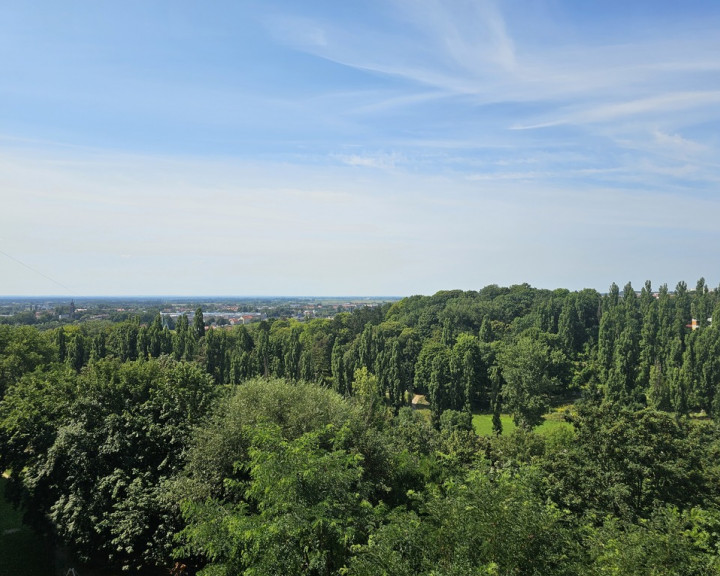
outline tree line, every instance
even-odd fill
[[[171,331],[159,315],[146,325],[135,320],[68,326],[44,332],[30,326],[0,326],[0,468],[9,471],[9,497],[24,510],[29,523],[66,545],[83,561],[135,569],[171,565],[177,558],[206,574],[716,574],[720,529],[718,504],[720,434],[713,419],[720,415],[719,327],[711,322],[720,300],[701,278],[693,292],[681,281],[674,290],[610,286],[609,293],[489,286],[479,291],[446,291],[311,321],[277,320],[226,329],[206,329],[200,309],[191,321],[182,316]],[[566,417],[573,425],[542,436],[532,430],[555,403],[573,404]],[[470,419],[478,411],[493,412],[496,436],[478,437]],[[511,412],[519,428],[513,435],[501,435],[500,412]],[[414,394],[424,394],[430,405],[430,418],[410,407]]]
[[[0,341],[7,350],[0,368],[0,392],[11,381],[40,363],[64,363],[79,371],[91,362],[111,356],[122,361],[166,357],[198,363],[219,386],[237,384],[256,376],[279,377],[314,382],[350,396],[357,371],[365,369],[396,411],[409,403],[415,393],[424,394],[430,403],[435,424],[444,410],[508,410],[524,425],[536,425],[554,398],[569,397],[584,392],[607,401],[683,413],[703,411],[712,416],[720,407],[717,383],[720,372],[720,330],[710,322],[718,302],[718,290],[710,290],[701,278],[693,291],[680,281],[671,293],[664,284],[655,293],[648,281],[637,293],[629,283],[621,290],[614,283],[605,295],[595,291],[539,290],[523,284],[506,288],[491,285],[479,291],[443,291],[431,296],[415,296],[387,305],[339,314],[332,319],[266,321],[227,329],[206,329],[200,308],[191,322],[182,315],[171,331],[160,314],[144,325],[136,319],[115,323],[87,323],[40,332],[28,327],[0,326]]]

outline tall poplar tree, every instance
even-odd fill
[[[193,330],[195,337],[198,342],[205,336],[205,327],[203,313],[201,307],[198,307],[195,313],[193,320]]]

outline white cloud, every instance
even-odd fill
[[[671,134],[657,129],[652,132],[656,144],[661,148],[666,150],[670,153],[683,157],[701,155],[709,151],[708,146],[686,138],[677,133]]]
[[[382,169],[394,169],[398,163],[402,161],[402,155],[395,153],[377,153],[375,154],[361,154],[339,155],[336,157],[343,163],[352,166]]]

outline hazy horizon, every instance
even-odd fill
[[[611,285],[603,288],[588,286],[581,288],[571,289],[564,286],[556,286],[550,287],[533,285],[529,283],[521,283],[509,285],[503,285],[496,283],[491,283],[483,286],[465,289],[449,287],[440,289],[432,293],[384,294],[231,294],[71,294],[0,294],[0,301],[15,299],[26,300],[35,300],[39,299],[68,301],[72,299],[101,300],[164,300],[173,301],[186,299],[195,301],[200,300],[270,300],[293,299],[301,300],[306,299],[343,300],[374,300],[389,299],[398,300],[413,296],[431,296],[439,292],[445,292],[458,290],[467,291],[481,291],[484,287],[497,286],[501,288],[510,288],[527,284],[532,288],[542,290],[561,290],[578,291],[586,289],[595,290],[600,294],[607,294]],[[674,293],[678,282],[686,281],[688,291],[694,292],[697,280],[704,277],[691,280],[679,279],[671,284],[666,282],[656,284],[651,281],[653,293],[657,293],[662,285],[666,283],[669,293]],[[646,281],[636,283],[629,280],[635,292],[640,293]],[[613,282],[622,290],[627,282],[618,282]],[[706,283],[709,289],[716,289],[720,290],[720,286],[713,286]]]

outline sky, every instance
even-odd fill
[[[0,295],[407,295],[525,283],[541,288],[606,289],[612,283],[694,284],[701,276],[714,288],[720,281],[720,3],[714,1],[464,0],[252,1],[127,0],[122,2],[42,1],[0,3]]]

